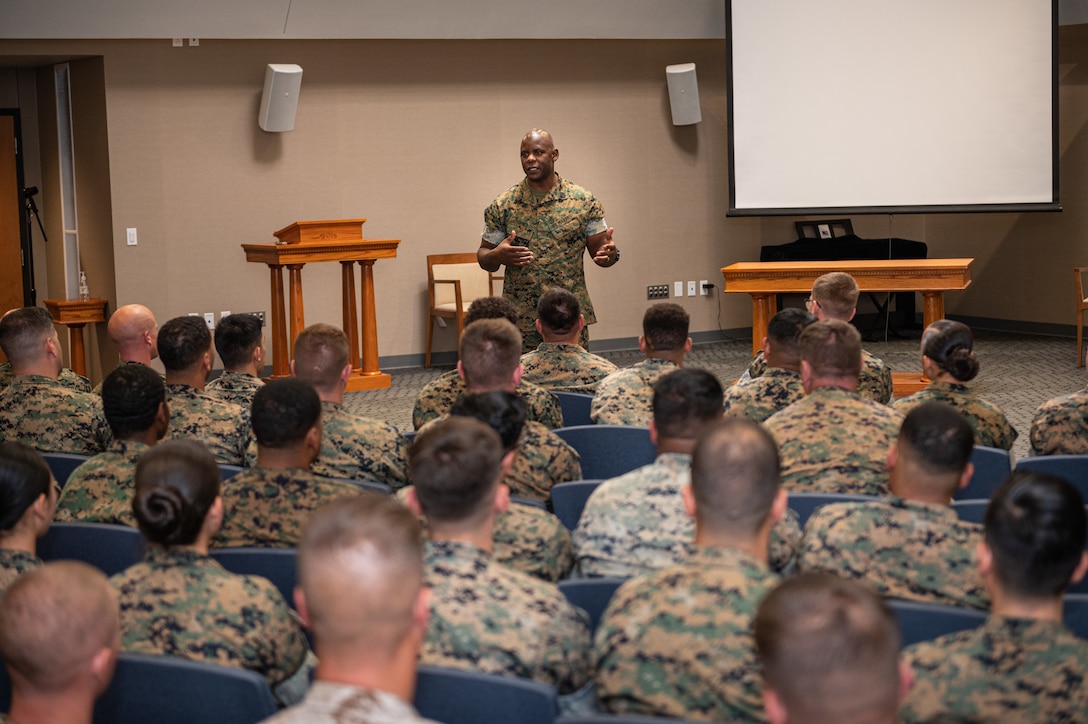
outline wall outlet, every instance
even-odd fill
[[[137,229],[134,227],[126,228],[126,241],[128,246],[135,246],[138,244],[137,233]]]
[[[660,284],[658,285],[651,285],[647,286],[647,300],[661,299],[665,299],[669,298],[668,284]]]
[[[696,295],[696,281],[687,281],[687,296],[692,297]]]
[[[684,283],[681,281],[675,281],[673,287],[674,285],[674,297],[680,298],[684,296]]]
[[[214,312],[203,313],[204,320],[209,330],[215,330],[215,317]]]
[[[225,310],[220,312],[220,321],[221,321],[225,318],[231,315],[231,313],[229,310]]]
[[[707,280],[700,280],[699,285],[699,294],[702,296],[708,296],[712,287]]]
[[[258,317],[263,327],[265,323],[265,312],[261,311],[256,311],[252,312],[245,313]]]

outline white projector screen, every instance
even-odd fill
[[[1057,0],[727,0],[730,194],[729,215],[1058,210],[1056,54]]]

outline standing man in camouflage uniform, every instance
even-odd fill
[[[500,482],[511,455],[504,455],[498,433],[478,420],[453,416],[420,433],[409,450],[409,470],[413,487],[409,495],[409,508],[427,518],[429,539],[424,550],[424,582],[432,591],[430,625],[419,657],[422,663],[533,679],[556,687],[560,694],[572,694],[589,680],[589,633],[585,613],[571,606],[556,586],[500,565],[492,558],[494,517],[509,506],[509,490]]]
[[[787,508],[786,492],[779,487],[777,451],[773,440],[757,423],[741,418],[729,418],[703,431],[693,453],[691,484],[683,490],[685,506],[695,520],[695,547],[690,556],[675,565],[625,583],[614,594],[597,632],[595,650],[595,681],[598,695],[609,711],[616,713],[725,721],[760,719],[762,710],[760,674],[751,634],[751,623],[760,599],[780,580],[767,565],[770,530]]]
[[[408,441],[395,427],[383,421],[356,415],[345,408],[343,402],[346,385],[352,370],[347,336],[342,330],[329,324],[319,323],[305,328],[296,339],[291,369],[294,376],[312,385],[321,399],[322,413],[321,452],[310,468],[317,475],[345,480],[380,482],[396,490],[408,484],[404,458]]]
[[[518,310],[518,326],[523,338],[522,352],[531,352],[542,340],[535,327],[537,301],[547,288],[558,286],[569,289],[578,297],[587,325],[597,322],[584,277],[583,256],[586,250],[597,266],[612,267],[621,256],[612,238],[614,229],[607,226],[602,206],[589,191],[562,178],[554,171],[559,152],[548,130],[532,129],[521,140],[520,156],[525,178],[495,199],[484,213],[484,229],[477,255],[480,266],[491,273],[505,265],[503,295],[514,302]],[[582,347],[588,343],[588,328],[581,332]]]
[[[108,333],[117,350],[119,358],[119,366],[135,364],[150,366],[152,360],[158,357],[157,344],[158,324],[151,310],[140,304],[128,304],[120,307],[111,315],[107,327]],[[101,394],[102,383],[100,383],[92,390],[97,394]]]
[[[224,401],[204,390],[212,368],[213,355],[211,335],[202,318],[191,316],[172,318],[160,328],[157,340],[157,347],[166,372],[167,403],[171,414],[170,426],[164,439],[194,439],[204,442],[219,464],[242,466],[254,461],[256,453],[251,434],[248,409]]]
[[[643,321],[643,333],[639,338],[639,348],[647,358],[641,362],[614,372],[599,382],[591,407],[591,417],[595,423],[641,426],[648,426],[653,418],[652,401],[654,383],[663,375],[683,365],[684,356],[691,350],[692,341],[688,334],[690,317],[683,308],[673,303],[656,303],[645,311]]]
[[[857,390],[861,358],[861,341],[859,332],[845,321],[823,320],[807,326],[801,335],[802,382],[807,396],[767,419],[765,425],[778,442],[782,460],[782,485],[792,492],[823,492],[883,495],[889,491],[886,457],[898,434],[902,416],[884,405],[862,397]]]
[[[683,561],[691,555],[695,529],[694,521],[684,508],[681,491],[690,483],[691,457],[697,439],[704,429],[722,418],[722,388],[716,378],[705,370],[677,369],[661,377],[654,386],[653,401],[654,418],[650,425],[650,434],[656,445],[658,454],[654,462],[618,477],[602,482],[589,498],[574,534],[578,570],[581,576],[631,577],[648,573]],[[770,560],[773,568],[780,569],[791,563],[802,533],[795,517],[785,517],[772,531]]]
[[[224,366],[224,372],[207,384],[206,391],[226,401],[248,409],[256,392],[263,384],[259,374],[263,373],[266,352],[260,319],[252,314],[232,314],[221,320],[215,331],[214,338],[216,349]]]
[[[1075,488],[1063,479],[1037,473],[1015,472],[993,495],[984,519],[984,542],[978,547],[978,566],[993,604],[990,616],[980,628],[949,635],[906,648],[904,658],[913,668],[915,682],[900,711],[904,722],[955,721],[1080,722],[1088,716],[1088,641],[1078,638],[1062,624],[1064,590],[1068,584],[1080,581],[1088,570],[1085,503]]]
[[[137,527],[132,511],[135,469],[139,459],[149,448],[163,438],[169,426],[170,416],[166,400],[165,387],[159,374],[150,367],[137,363],[120,365],[104,379],[101,391],[102,405],[114,439],[106,451],[95,456],[74,470],[62,490],[55,520],[104,523]]]
[[[372,496],[353,484],[319,477],[309,468],[321,449],[321,401],[311,385],[295,378],[280,378],[263,385],[253,397],[251,422],[258,447],[257,463],[226,480],[222,489],[224,512],[222,527],[213,541],[214,546],[243,546],[296,547],[304,525],[311,513],[325,503],[359,495]]]
[[[903,421],[896,446],[889,451],[887,461],[892,497],[873,502],[828,504],[816,510],[806,525],[798,566],[801,571],[822,571],[865,581],[883,596],[984,609],[989,609],[989,601],[974,562],[976,549],[983,535],[979,524],[961,521],[950,505],[954,492],[968,484],[974,469],[970,462],[975,438],[969,424],[954,408],[939,402],[926,402],[914,408]]]
[[[9,386],[0,391],[0,441],[20,441],[40,451],[76,454],[89,456],[104,451],[112,439],[103,414],[100,399],[89,392],[78,392],[57,381],[62,369],[62,350],[58,335],[48,310],[36,307],[26,307],[9,312],[0,321],[0,346],[12,364],[15,377]]]
[[[767,368],[760,376],[742,380],[726,389],[724,399],[724,415],[744,417],[762,422],[778,411],[801,399],[804,395],[800,372],[799,338],[802,331],[817,319],[811,314],[801,309],[787,308],[776,313],[768,323],[767,335],[763,341],[763,353]]]
[[[599,381],[618,369],[613,363],[589,352],[577,343],[585,322],[577,297],[565,289],[553,287],[541,295],[537,308],[536,328],[544,339],[534,351],[522,355],[523,379],[554,391],[593,394]]]

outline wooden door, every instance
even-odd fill
[[[21,237],[22,191],[19,187],[16,153],[15,118],[11,115],[0,115],[0,314],[10,309],[24,306],[23,266]]]

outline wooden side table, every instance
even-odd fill
[[[86,376],[86,360],[83,333],[83,327],[87,324],[106,322],[105,309],[109,300],[101,299],[75,300],[47,300],[42,301],[53,318],[55,323],[69,328],[70,340],[70,368],[79,375]]]

